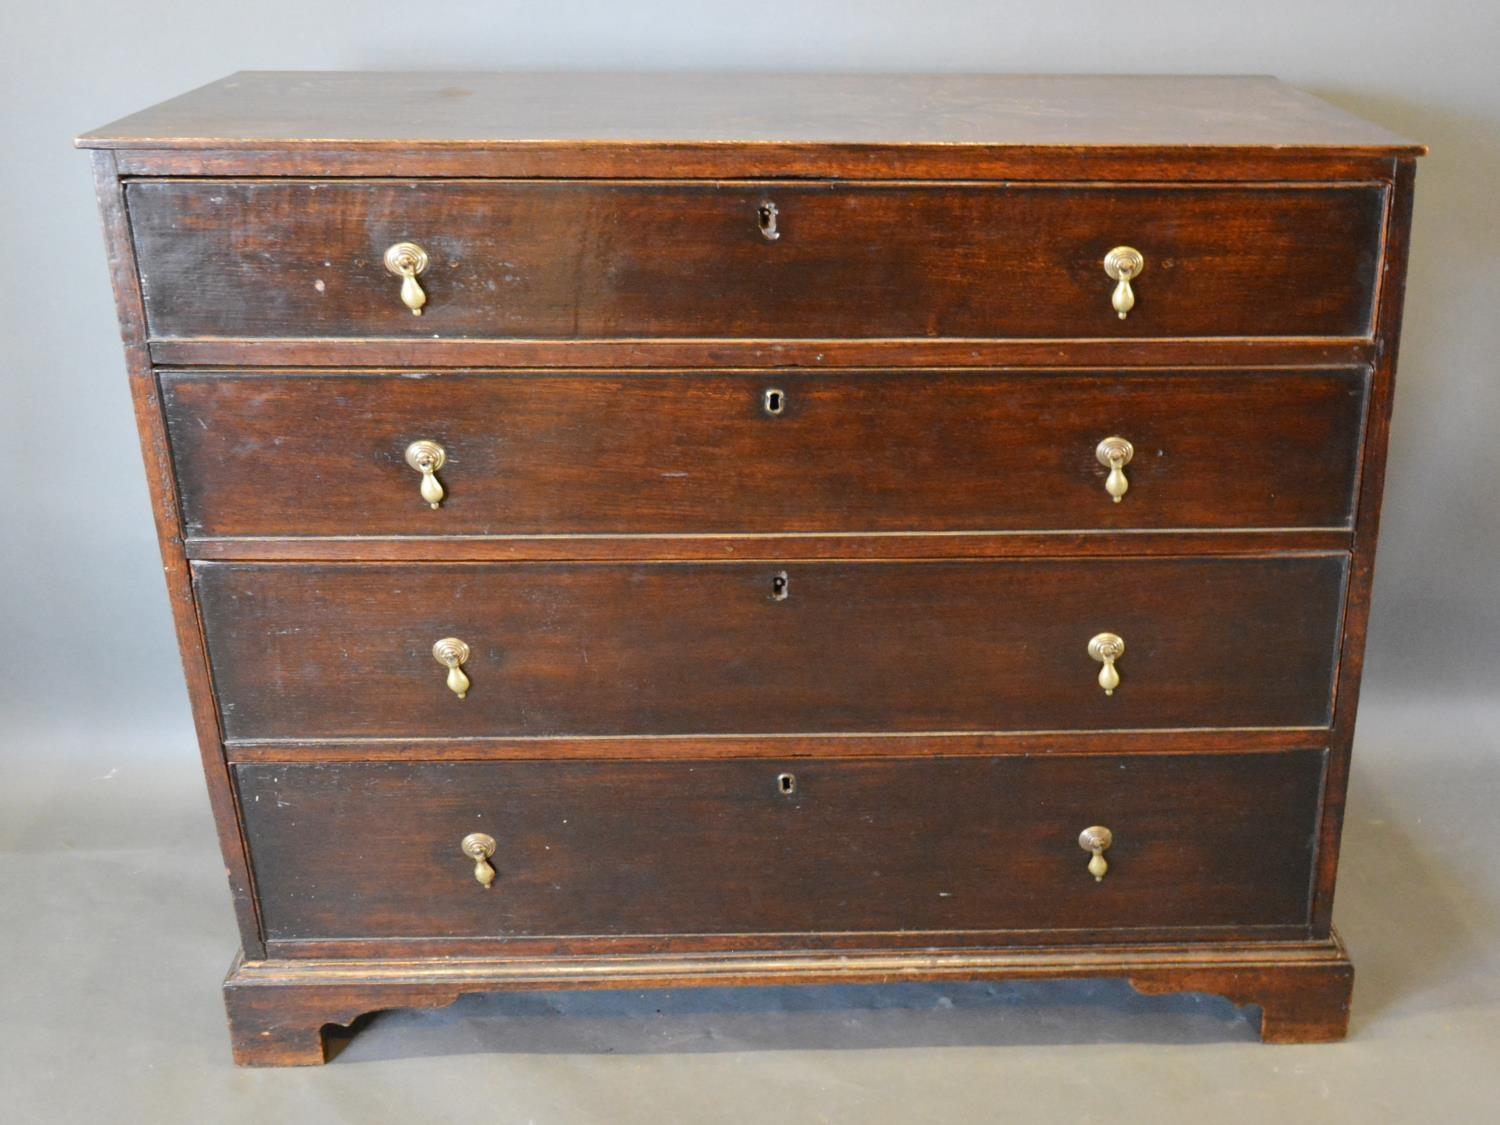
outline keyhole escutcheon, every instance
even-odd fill
[[[773,416],[779,415],[784,411],[786,403],[786,395],[784,391],[778,388],[769,388],[763,392],[763,408],[766,413]]]
[[[768,201],[760,204],[757,209],[758,222],[761,235],[770,242],[779,239],[780,233],[777,228],[778,216],[779,212],[776,204]]]
[[[789,580],[786,572],[782,571],[773,575],[771,586],[771,600],[781,601],[786,600],[789,595]]]

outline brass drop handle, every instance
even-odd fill
[[[420,494],[432,509],[437,509],[445,496],[445,490],[435,474],[442,468],[446,460],[446,452],[442,446],[431,440],[419,440],[411,443],[405,451],[406,464],[421,474]]]
[[[488,861],[495,853],[497,845],[493,837],[483,833],[471,833],[462,839],[461,848],[463,854],[474,861],[474,879],[487,890],[496,879],[496,872]]]
[[[1139,250],[1126,246],[1117,246],[1104,257],[1103,266],[1108,277],[1117,282],[1110,303],[1122,321],[1134,306],[1135,298],[1131,284],[1132,279],[1137,278],[1144,272],[1145,260]]]
[[[470,647],[458,638],[449,637],[438,640],[433,647],[432,652],[436,661],[448,669],[446,680],[447,687],[460,699],[465,698],[471,685],[469,679],[461,667],[470,658]]]
[[[1100,464],[1110,470],[1104,487],[1115,503],[1120,503],[1129,488],[1129,483],[1123,470],[1125,465],[1129,464],[1133,457],[1133,445],[1127,440],[1118,436],[1111,436],[1101,440],[1096,449],[1096,457]]]
[[[1079,847],[1092,854],[1087,866],[1089,872],[1097,882],[1101,882],[1110,866],[1102,854],[1112,846],[1113,838],[1110,828],[1101,826],[1091,826],[1082,831],[1078,839]]]
[[[389,247],[384,253],[384,264],[389,272],[402,278],[400,293],[402,301],[413,314],[420,316],[428,298],[416,278],[426,269],[429,260],[427,252],[419,245],[409,242],[400,242]]]
[[[1096,661],[1101,662],[1103,666],[1098,675],[1098,683],[1107,696],[1111,696],[1120,683],[1120,677],[1115,665],[1117,660],[1123,656],[1125,649],[1125,644],[1122,638],[1112,633],[1101,633],[1090,639],[1087,646],[1088,654]]]

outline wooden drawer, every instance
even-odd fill
[[[1365,369],[1187,372],[814,372],[319,374],[163,373],[162,390],[186,527],[190,536],[509,535],[1214,528],[1349,528],[1368,381]],[[441,508],[430,508],[403,453],[414,440],[436,440],[444,451]],[[1131,442],[1127,496],[1113,504],[1097,449],[1102,438],[1119,435]]]
[[[976,562],[744,564],[195,564],[196,583],[225,735],[232,740],[367,737],[522,736],[1320,726],[1328,722],[1347,559],[1341,554],[1243,558],[1157,558]],[[1087,643],[1104,631],[1124,638],[1120,688],[1106,697]],[[432,652],[435,641],[450,636],[469,645],[467,698],[456,698]]]
[[[234,771],[268,939],[839,932],[1252,927],[1305,925],[1324,758],[1322,750],[1279,753],[856,761],[760,760],[283,764],[242,765]],[[493,885],[481,887],[459,844],[474,831],[494,839]],[[1111,829],[1107,874],[1096,883],[1077,837],[1094,824]]]
[[[174,180],[133,182],[125,189],[152,337],[743,338],[1031,338],[1368,336],[1382,252],[1385,188],[1377,184],[1237,186],[619,182],[525,181]],[[421,245],[429,260],[418,280],[428,299],[421,316],[411,316],[383,259],[386,248],[407,240]],[[1119,245],[1133,246],[1146,258],[1128,320],[1117,317],[1102,260]],[[766,237],[760,208],[777,207],[776,239]]]

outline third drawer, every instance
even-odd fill
[[[825,563],[485,563],[367,564],[197,563],[195,577],[225,736],[232,740],[611,736],[1207,728],[1324,727],[1330,722],[1347,564],[1343,553],[1282,556]],[[1107,694],[1107,665],[1120,677]]]
[[[547,373],[163,373],[162,393],[189,537],[417,535],[466,536],[1219,529],[1347,529],[1352,521],[1368,383],[1364,368],[1286,370],[1034,371]],[[424,498],[420,459],[407,451],[421,441],[440,458]],[[1111,450],[1120,458],[1111,491]]]

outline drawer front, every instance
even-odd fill
[[[235,770],[266,935],[273,940],[338,938],[1008,930],[1287,926],[1305,924],[1324,756],[1320,750],[1267,754],[828,761],[761,760],[245,765]],[[1078,835],[1095,824],[1112,831],[1103,880],[1093,879]],[[460,843],[476,831],[492,838],[491,887],[481,887]]]
[[[1386,191],[1380,184],[1236,187],[797,183],[657,184],[552,181],[194,181],[132,182],[126,191],[152,337],[749,338],[1368,336],[1378,274]],[[1117,316],[1103,259],[1122,244],[1145,256],[1128,319]],[[427,302],[416,317],[402,301],[402,281],[383,264],[387,248],[408,240],[426,251],[426,265],[416,280]],[[761,209],[776,205],[774,232]]]
[[[196,583],[226,738],[234,739],[765,733],[1321,726],[1328,722],[1346,565],[1343,554],[1260,558],[1154,558],[978,562],[743,564],[195,564]],[[1122,684],[1106,696],[1088,642],[1099,633],[1117,634],[1127,647],[1116,665]],[[433,644],[450,636],[466,643],[464,699],[448,687]]]
[[[189,536],[502,535],[1350,527],[1367,383],[1364,368],[1321,371],[1106,372],[870,372],[295,374],[163,373],[162,392]],[[443,449],[440,508],[430,508],[404,452],[423,439]],[[1117,435],[1130,443],[1126,495],[1113,503],[1098,444]]]

